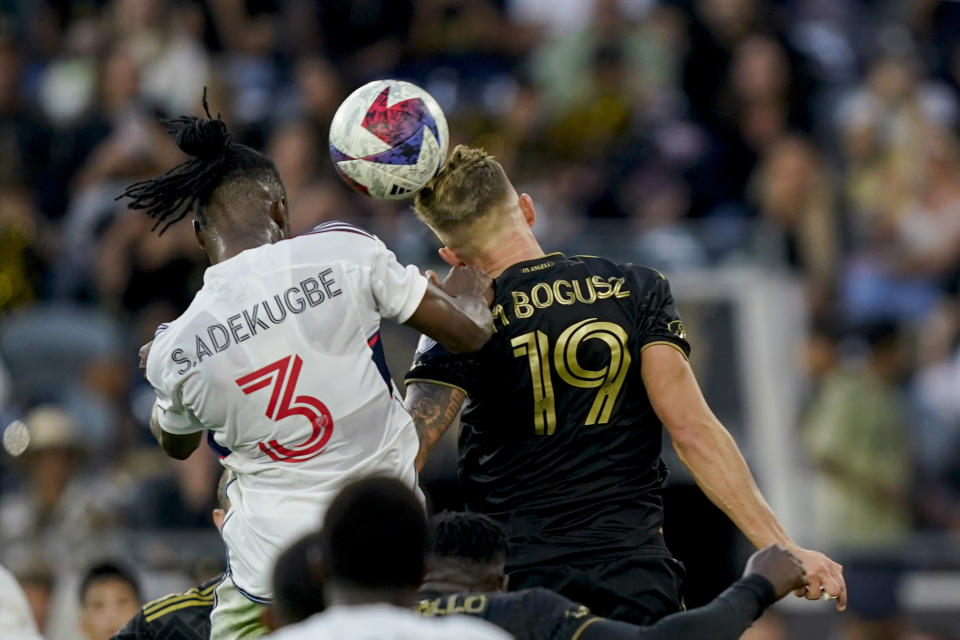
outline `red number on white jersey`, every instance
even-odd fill
[[[326,406],[317,398],[306,395],[299,395],[293,398],[302,365],[302,359],[296,355],[283,358],[235,380],[242,390],[247,395],[272,385],[272,391],[265,415],[273,421],[279,421],[290,416],[301,416],[307,418],[312,427],[312,433],[307,439],[288,448],[282,445],[274,438],[267,443],[258,442],[260,449],[276,461],[293,463],[306,461],[318,455],[331,437],[333,429],[333,418]]]

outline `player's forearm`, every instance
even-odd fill
[[[679,439],[674,437],[674,446],[681,460],[691,472],[698,485],[712,502],[722,510],[758,549],[771,544],[793,545],[792,541],[763,497],[741,453],[733,439],[723,426],[714,420],[709,420],[696,430],[696,435]]]
[[[420,443],[419,450],[416,459],[416,465],[418,472],[422,470],[430,453],[456,419],[466,395],[462,390],[450,386],[421,382],[408,384],[405,406],[413,419]]]
[[[450,296],[431,283],[418,308],[405,324],[425,334],[439,343],[453,353],[467,353],[479,350],[489,339],[493,332],[492,315],[485,299],[479,296],[472,295]]]
[[[635,640],[695,640],[707,638],[714,640],[736,640],[765,610],[777,600],[773,588],[767,580],[757,574],[746,577],[735,583],[707,605],[690,611],[673,614],[662,619],[652,626],[642,630],[634,636]]]

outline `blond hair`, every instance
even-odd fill
[[[499,211],[513,192],[513,188],[502,166],[489,154],[480,148],[458,145],[452,152],[449,160],[439,171],[415,196],[414,209],[418,217],[435,231],[445,243],[455,246],[469,244],[472,233],[478,222],[489,217],[491,213]]]

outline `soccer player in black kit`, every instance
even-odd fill
[[[467,508],[490,516],[507,530],[512,548],[506,564],[514,588],[546,587],[584,604],[600,616],[646,625],[680,609],[683,569],[664,546],[661,490],[667,474],[661,459],[661,423],[670,434],[678,454],[708,497],[722,509],[757,548],[779,543],[803,561],[810,585],[798,593],[816,601],[825,593],[845,608],[846,595],[841,566],[818,552],[801,548],[791,539],[761,495],[736,444],[706,405],[687,360],[689,348],[666,278],[654,270],[592,257],[572,257],[544,252],[531,232],[536,215],[531,197],[516,192],[499,163],[480,149],[458,146],[440,172],[416,196],[414,209],[445,245],[439,253],[451,266],[472,265],[494,278],[494,336],[481,351],[466,357],[454,355],[424,338],[408,375],[406,404],[421,437],[420,465],[463,407],[459,445],[459,477]]]
[[[537,588],[505,593],[508,580],[503,571],[509,545],[501,527],[484,515],[465,512],[444,512],[431,518],[431,548],[426,558],[427,573],[420,591],[420,602],[416,610],[422,615],[435,616],[463,613],[480,617],[502,628],[519,640],[734,640],[775,601],[806,583],[802,567],[797,559],[782,547],[771,546],[751,556],[743,577],[706,606],[665,617],[651,626],[643,627],[596,616],[586,607],[550,590]]]

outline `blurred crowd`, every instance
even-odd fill
[[[817,532],[831,547],[883,551],[919,531],[960,537],[960,69],[960,2],[935,0],[9,0],[0,3],[0,425],[6,426],[0,464],[0,561],[21,579],[41,627],[52,640],[77,637],[75,583],[89,564],[135,540],[154,569],[155,590],[174,583],[193,584],[218,571],[219,545],[208,515],[216,505],[217,463],[213,455],[196,455],[181,463],[164,459],[145,428],[153,394],[137,372],[136,352],[159,324],[180,314],[202,281],[205,260],[187,223],[152,235],[150,219],[114,200],[128,183],[169,169],[183,159],[161,120],[198,112],[202,90],[241,142],[264,150],[275,160],[288,193],[295,233],[336,218],[373,229],[406,261],[431,262],[435,246],[404,204],[379,202],[354,194],[338,180],[325,150],[328,125],[342,98],[372,78],[398,77],[418,83],[434,95],[448,116],[452,141],[485,146],[537,205],[543,245],[575,253],[607,253],[610,247],[667,272],[749,264],[794,275],[802,283],[811,331],[801,354],[810,383],[796,438],[814,472],[813,503]],[[136,534],[168,529],[205,530],[213,540],[175,553]]]

